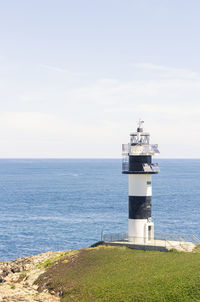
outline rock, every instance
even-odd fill
[[[0,262],[0,302],[36,302],[56,302],[61,300],[55,296],[55,293],[43,292],[39,293],[37,290],[38,286],[34,284],[35,280],[45,271],[45,268],[39,264],[44,262],[50,259],[55,257],[62,256],[65,252],[49,252],[38,255],[27,257],[19,258],[12,261]]]

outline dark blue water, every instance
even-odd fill
[[[87,247],[96,241],[100,239],[102,228],[105,232],[120,232],[127,231],[128,193],[128,177],[121,174],[121,160],[115,159],[79,160],[75,159],[57,160],[0,160],[0,260],[7,260],[23,256],[40,253],[50,250],[63,250]],[[156,231],[180,233],[191,233],[200,237],[200,160],[164,160],[159,160],[161,173],[153,176],[153,217]]]

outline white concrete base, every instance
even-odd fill
[[[133,242],[136,244],[142,244],[150,242],[154,239],[154,226],[153,222],[149,221],[146,219],[129,219],[128,224],[128,241]]]
[[[145,250],[158,250],[163,251],[164,248],[166,250],[164,251],[176,250],[186,252],[192,252],[196,246],[197,245],[192,242],[179,241],[161,240],[152,240],[151,242],[145,243],[137,243],[134,241],[115,241],[108,243],[108,244],[120,246],[126,246],[134,249]],[[149,246],[150,248],[150,249],[148,248]]]

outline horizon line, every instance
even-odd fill
[[[84,160],[91,159],[103,159],[107,160],[112,159],[122,159],[122,157],[81,157],[83,158],[79,157],[0,157],[0,160],[9,159],[20,159],[29,159],[33,160],[33,159],[37,160],[46,159],[54,159],[61,160],[70,159],[74,160],[79,159]],[[159,160],[162,159],[195,159],[200,159],[200,156],[199,158],[197,157],[192,158],[190,157],[165,157],[161,158],[155,157],[154,158]]]

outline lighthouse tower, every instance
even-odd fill
[[[157,145],[151,145],[149,142],[150,138],[150,134],[143,131],[142,125],[144,122],[139,119],[137,131],[130,134],[130,143],[122,145],[122,153],[123,157],[122,168],[122,174],[128,174],[129,182],[129,209],[128,232],[128,240],[135,243],[139,244],[150,243],[154,238],[154,225],[152,221],[151,215],[152,207],[152,174],[157,174],[159,171],[158,164],[152,163],[152,155],[159,153]]]

